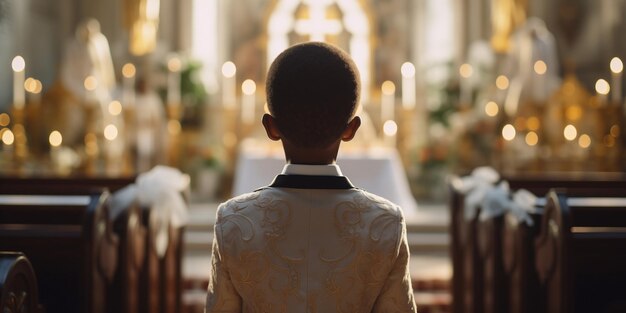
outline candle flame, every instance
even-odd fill
[[[499,75],[496,80],[496,86],[498,89],[503,90],[507,89],[509,86],[509,79],[504,75]]]
[[[459,69],[459,74],[464,78],[468,78],[472,76],[473,72],[473,67],[469,64],[465,63],[461,65]]]
[[[529,131],[531,132],[528,132],[525,138],[525,142],[530,146],[534,146],[537,145],[538,141],[538,134],[533,131]]]
[[[508,124],[504,126],[502,130],[502,135],[505,140],[510,141],[514,139],[516,135],[516,131],[513,125],[512,124]]]
[[[19,56],[14,57],[12,61],[12,67],[13,71],[17,72],[21,72],[24,71],[25,67],[25,61],[23,57],[18,55]]]
[[[582,134],[579,138],[578,143],[581,148],[588,148],[591,144],[591,140],[590,136],[586,134]]]
[[[485,112],[488,116],[493,117],[497,115],[499,111],[499,108],[497,104],[493,101],[490,101],[486,103],[485,108]]]
[[[407,78],[414,77],[416,72],[415,66],[411,63],[410,62],[406,62],[402,64],[401,69],[401,73],[403,77]]]
[[[386,120],[383,126],[383,130],[386,136],[393,136],[397,134],[398,127],[396,123],[392,120]]]
[[[577,131],[576,127],[570,124],[569,124],[564,128],[564,132],[563,132],[565,139],[569,141],[573,141],[577,136]]]
[[[97,79],[93,76],[87,76],[84,81],[84,85],[85,89],[89,91],[93,91],[97,88],[98,84],[98,83]]]
[[[610,62],[610,68],[613,73],[618,74],[622,72],[623,70],[623,64],[620,58],[616,57],[614,57]]]
[[[112,141],[116,139],[118,135],[118,130],[116,126],[112,124],[110,124],[106,126],[104,130],[104,136],[107,140]]]
[[[6,113],[1,113],[0,116],[0,127],[5,127],[9,125],[10,123],[10,116]]]
[[[134,65],[131,63],[127,63],[123,66],[122,71],[123,77],[130,78],[136,75],[136,69]]]
[[[384,82],[383,83],[381,87],[382,93],[385,95],[393,95],[395,92],[395,84],[392,82],[388,80]]]
[[[603,95],[607,95],[610,91],[610,86],[608,82],[606,80],[602,79],[598,79],[596,82],[595,87],[597,93]]]
[[[108,110],[110,114],[116,116],[122,113],[122,106],[120,102],[116,100],[115,100],[109,103]]]
[[[534,69],[537,74],[542,75],[546,73],[547,71],[547,65],[544,61],[540,60],[537,60],[534,65]]]
[[[2,142],[6,145],[12,145],[14,142],[15,137],[14,136],[13,132],[9,129],[7,129],[3,132],[2,133]]]
[[[55,130],[51,132],[49,136],[49,142],[51,146],[55,147],[59,147],[62,143],[62,136],[60,132],[56,130]]]
[[[250,79],[246,79],[242,84],[242,92],[246,95],[251,95],[255,93],[256,89],[256,85],[254,81]]]
[[[230,78],[235,76],[236,72],[236,67],[234,63],[230,61],[226,61],[222,66],[222,73],[225,77]]]
[[[177,57],[171,57],[168,62],[167,66],[170,72],[177,72],[181,70],[182,65],[181,60]]]

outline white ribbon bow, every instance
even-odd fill
[[[499,174],[492,167],[479,167],[472,171],[471,175],[467,176],[461,178],[459,183],[455,186],[459,192],[465,194],[464,203],[464,216],[468,221],[474,217],[486,194],[500,178]]]
[[[483,200],[481,208],[480,219],[482,221],[495,217],[503,215],[507,212],[511,212],[516,218],[519,224],[523,222],[530,226],[535,225],[530,215],[532,213],[537,213],[535,206],[537,198],[536,196],[527,190],[521,189],[515,192],[511,197],[508,183],[504,181],[497,186],[487,191]]]
[[[170,224],[174,227],[179,228],[186,224],[188,219],[187,205],[182,196],[182,192],[186,190],[189,186],[190,180],[189,175],[185,174],[174,168],[159,165],[147,172],[139,175],[135,183],[128,186],[118,191],[112,196],[110,204],[110,216],[113,220],[134,202],[132,201],[137,201],[140,206],[152,209],[150,224],[156,226],[156,248],[158,256],[163,256],[168,244],[168,229]]]

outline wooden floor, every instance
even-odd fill
[[[407,233],[411,254],[410,269],[417,303],[421,313],[443,313],[450,312],[450,292],[451,264],[449,256],[449,239],[448,230],[449,218],[447,206],[443,204],[420,204],[418,213],[414,216],[407,220]],[[186,228],[184,240],[185,244],[183,266],[184,289],[183,301],[186,313],[202,312],[206,293],[206,286],[209,274],[210,262],[210,250],[213,234],[213,228],[217,203],[207,202],[195,202],[191,205],[189,223]]]

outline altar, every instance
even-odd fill
[[[339,151],[337,163],[340,167],[343,174],[357,187],[386,198],[402,207],[405,217],[410,218],[417,214],[418,206],[416,201],[411,192],[402,163],[396,149],[381,147],[371,147],[366,149]],[[242,149],[237,160],[233,186],[233,196],[240,195],[270,184],[275,176],[281,172],[285,162],[282,150],[270,148],[264,145],[243,145]]]

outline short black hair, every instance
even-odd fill
[[[348,54],[339,48],[332,45],[320,42],[308,42],[295,45],[282,52],[275,60],[269,69],[266,87],[268,107],[283,137],[292,144],[300,147],[313,148],[324,148],[339,138],[354,114],[359,100],[360,86],[359,73],[354,63]]]

